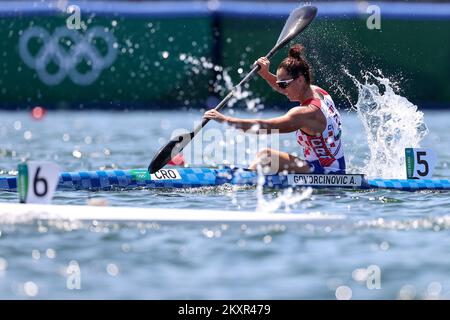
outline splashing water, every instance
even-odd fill
[[[418,111],[418,107],[399,94],[394,93],[395,84],[381,74],[377,76],[367,71],[363,76],[365,81],[361,83],[347,71],[345,71],[358,88],[358,100],[355,107],[358,117],[362,122],[366,132],[370,156],[366,163],[364,170],[368,177],[385,178],[406,178],[405,161],[405,148],[411,147],[413,148],[420,147],[420,142],[429,131],[424,122],[424,116],[423,112]]]
[[[214,93],[222,93],[233,90],[234,86],[232,80],[227,70],[221,66],[209,62],[205,57],[197,58],[183,54],[180,58],[181,61],[191,66],[191,72],[197,74],[201,72],[201,70],[213,70],[218,73],[215,80],[214,87]],[[227,106],[231,107],[239,101],[244,101],[248,111],[256,111],[264,108],[259,97],[252,97],[254,92],[248,90],[248,86],[245,85],[241,87],[238,87],[234,94],[232,99],[228,102]],[[230,112],[234,112],[231,109]]]
[[[258,177],[256,190],[257,200],[257,205],[256,212],[264,212],[268,213],[277,211],[279,209],[283,206],[286,213],[292,212],[290,207],[305,200],[311,198],[312,193],[313,189],[309,187],[305,189],[301,192],[296,192],[291,188],[283,190],[282,194],[273,199],[266,200],[263,193],[264,189],[265,178],[263,172],[262,167],[258,165],[257,169],[258,173]]]
[[[313,190],[311,187],[307,188],[301,192],[296,192],[291,188],[285,189],[282,194],[271,200],[266,200],[263,195],[263,188],[258,186],[257,191],[258,201],[256,211],[259,212],[268,212],[268,213],[277,211],[279,208],[284,207],[284,211],[287,213],[291,213],[291,206],[308,199],[311,197]]]

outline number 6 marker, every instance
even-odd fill
[[[49,162],[43,162],[31,161],[26,163],[22,163],[18,165],[18,189],[20,201],[22,203],[37,203],[41,204],[50,203],[57,185],[59,177],[59,168],[56,164]]]

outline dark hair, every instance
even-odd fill
[[[282,61],[278,67],[279,70],[281,68],[287,71],[293,78],[297,78],[302,75],[304,76],[307,83],[310,84],[312,79],[312,69],[304,56],[305,48],[299,44],[294,44],[289,50],[288,56]]]

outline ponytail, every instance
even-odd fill
[[[308,84],[310,84],[312,79],[312,69],[309,64],[304,55],[305,50],[304,46],[299,44],[295,44],[289,49],[288,56],[282,61],[278,67],[278,69],[282,68],[288,72],[293,78],[298,78],[299,76],[303,76]]]

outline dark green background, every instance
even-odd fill
[[[218,46],[214,57],[213,16],[176,18],[112,17],[91,17],[88,26],[103,26],[111,29],[118,41],[118,56],[112,68],[105,69],[94,83],[88,86],[75,85],[68,77],[59,85],[48,86],[41,82],[35,71],[24,64],[18,53],[19,33],[33,24],[43,27],[52,32],[56,27],[65,25],[65,16],[35,17],[0,17],[0,106],[5,108],[22,109],[38,105],[61,108],[118,108],[122,109],[164,107],[203,107],[208,97],[221,95],[211,91],[215,72],[201,67],[198,75],[192,71],[192,66],[180,61],[180,53],[216,61],[229,70],[234,82],[239,79],[238,68],[243,68],[245,73],[252,62],[269,51],[276,41],[284,23],[284,19],[271,18],[221,17],[215,22],[219,29]],[[398,82],[401,94],[418,105],[441,107],[450,103],[450,20],[430,20],[382,19],[382,30],[369,30],[366,26],[366,20],[357,18],[329,19],[320,17],[297,40],[306,46],[308,56],[314,70],[315,82],[333,93],[338,103],[344,104],[346,94],[356,101],[355,88],[343,69],[360,78],[360,71],[371,71],[382,70],[383,74]],[[282,105],[287,103],[285,98],[274,92],[259,78],[251,83],[251,90],[268,105]],[[272,62],[275,67],[287,53],[285,49],[275,57]],[[129,54],[129,42],[140,45]],[[169,51],[168,59],[162,59],[162,51]],[[112,27],[112,20],[117,21],[117,27]],[[120,51],[126,47],[126,54]]]

